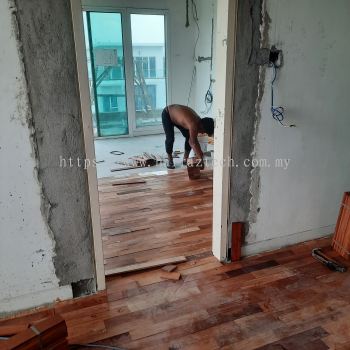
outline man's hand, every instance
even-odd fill
[[[196,161],[196,167],[200,168],[202,171],[205,167],[204,162],[204,159],[202,158],[197,158]]]
[[[198,134],[198,129],[196,125],[194,125],[189,131],[189,143],[191,147],[195,153],[198,158],[203,159],[203,153],[201,149],[200,145],[197,138]]]

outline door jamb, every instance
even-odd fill
[[[217,5],[216,36],[214,58],[215,75],[214,92],[214,112],[216,116],[214,147],[213,202],[213,231],[212,250],[215,257],[221,261],[228,261],[228,257],[229,208],[230,200],[230,171],[232,150],[231,148],[232,142],[233,100],[234,95],[235,51],[237,12],[238,0],[218,0]]]
[[[86,158],[92,162],[95,158],[94,142],[92,120],[92,114],[90,104],[90,96],[85,45],[83,21],[83,14],[81,8],[81,0],[70,0],[72,16],[73,27],[76,55],[78,78],[81,107]],[[97,175],[96,168],[90,165],[87,169],[90,202],[92,225],[94,248],[95,267],[97,286],[97,290],[105,290],[106,286],[104,268],[104,261],[102,247],[102,235],[100,217]]]

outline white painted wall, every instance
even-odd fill
[[[196,0],[199,20],[198,23],[200,31],[200,34],[196,50],[196,58],[198,59],[198,56],[210,57],[211,55],[212,18],[214,21],[214,26],[213,49],[215,55],[215,41],[216,19],[216,4],[217,0]],[[191,103],[193,107],[201,117],[213,117],[213,108],[207,108],[204,101],[206,93],[209,87],[210,79],[210,75],[212,72],[212,78],[215,79],[215,67],[213,66],[211,72],[210,61],[205,61],[199,62],[197,60],[195,64],[196,68],[196,73],[194,89]],[[190,22],[192,26],[196,25],[190,16]]]
[[[288,170],[275,169],[271,162],[271,168],[260,169],[260,192],[257,206],[260,210],[247,238],[249,244],[246,248],[246,253],[253,253],[333,233],[343,192],[350,190],[350,160],[349,153],[350,143],[349,90],[350,74],[349,63],[350,49],[348,35],[350,28],[350,2],[346,0],[329,1],[325,0],[266,0],[267,10],[271,20],[269,27],[269,43],[281,48],[284,54],[284,66],[280,71],[276,86],[276,104],[284,106],[286,110],[286,123],[296,123],[297,128],[282,128],[272,118],[270,112],[270,89],[271,69],[267,69],[264,91],[261,107],[261,121],[258,129],[256,145],[256,158],[268,158],[272,162],[276,158],[290,158]]]
[[[40,209],[41,201],[40,187],[36,177],[34,153],[31,142],[27,118],[30,112],[27,106],[27,96],[26,85],[16,43],[16,37],[11,21],[11,15],[8,1],[0,1],[0,19],[1,25],[0,42],[4,43],[0,52],[0,67],[1,71],[0,88],[1,122],[0,145],[0,242],[0,315],[22,309],[33,307],[54,301],[58,298],[64,299],[72,297],[71,287],[59,287],[59,282],[56,277],[52,260],[54,244],[49,233]]]

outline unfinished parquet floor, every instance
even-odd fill
[[[53,309],[45,310],[14,319],[0,321],[0,328],[26,324],[33,320],[39,320],[53,313],[60,313],[67,321],[70,344],[93,343],[116,346],[122,349],[149,350],[167,350],[171,349],[204,350],[228,349],[239,350],[326,350],[350,350],[350,272],[344,273],[332,272],[311,257],[311,249],[315,247],[325,247],[325,252],[330,252],[330,238],[305,243],[245,259],[239,262],[223,265],[207,252],[178,265],[183,278],[178,281],[165,281],[160,278],[161,270],[157,269],[121,276],[115,276],[107,278],[107,296],[91,297],[60,303]],[[79,346],[80,350],[87,350],[91,348]]]
[[[118,179],[114,178],[102,179],[99,183],[99,194],[101,219],[103,234],[103,247],[106,272],[122,267],[139,263],[148,262],[156,259],[180,256],[190,256],[211,250],[212,195],[212,170],[202,171],[202,179],[192,181],[188,179],[187,170],[181,170],[171,171],[167,174],[134,177]],[[127,185],[120,185],[126,181]]]

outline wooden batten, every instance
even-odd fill
[[[232,238],[231,257],[231,261],[236,261],[240,260],[241,256],[241,251],[242,239],[244,232],[244,223],[242,222],[233,222],[232,225]]]
[[[333,249],[339,253],[343,257],[348,260],[350,259],[350,192],[345,192],[343,196],[335,231],[333,238],[332,245]]]

